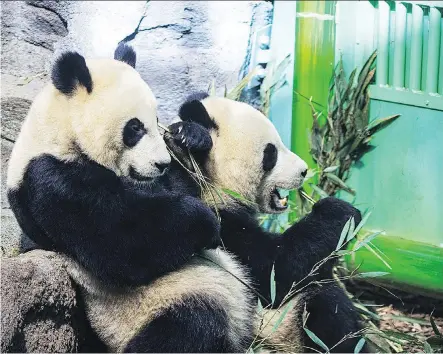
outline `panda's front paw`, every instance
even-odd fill
[[[169,126],[170,133],[178,145],[182,147],[190,149],[192,151],[209,151],[212,147],[212,139],[208,130],[199,124],[194,122],[178,122]]]
[[[204,249],[214,249],[222,244],[220,233],[220,224],[215,214],[205,203],[198,199],[190,196],[184,196],[182,200],[182,207],[186,214],[186,224],[182,224],[183,230],[193,239],[195,252]]]
[[[320,217],[325,220],[336,221],[341,221],[345,222],[351,218],[354,218],[355,225],[358,225],[361,221],[362,217],[359,210],[349,203],[340,199],[333,197],[328,197],[318,201],[318,202],[313,205],[312,211],[316,216]]]

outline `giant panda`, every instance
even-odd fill
[[[76,52],[66,52],[54,62],[50,82],[35,99],[23,124],[9,160],[7,184],[10,205],[24,233],[44,249],[56,251],[65,262],[66,268],[79,289],[91,326],[111,352],[242,352],[247,350],[254,334],[254,300],[247,271],[229,253],[215,249],[220,243],[218,219],[201,199],[169,189],[164,179],[171,159],[157,126],[156,101],[149,87],[134,69],[136,56],[130,47],[122,45],[117,48],[114,59],[85,59]]]
[[[309,337],[303,329],[303,325],[313,332],[334,352],[353,352],[361,336],[363,328],[358,314],[340,284],[333,280],[333,268],[337,259],[332,259],[321,266],[315,273],[308,276],[314,266],[335,250],[345,223],[353,216],[357,225],[361,220],[361,213],[349,204],[337,198],[329,197],[318,201],[309,215],[293,225],[281,235],[267,232],[260,227],[257,218],[258,213],[281,213],[287,209],[287,199],[281,197],[278,189],[290,190],[298,187],[306,174],[307,164],[285,147],[272,123],[261,113],[247,104],[220,97],[210,97],[205,93],[197,93],[190,96],[179,110],[180,121],[171,125],[165,139],[176,158],[168,175],[175,185],[204,200],[221,216],[221,237],[225,248],[236,255],[244,266],[250,270],[255,288],[261,296],[261,301],[275,309],[288,302],[288,295],[294,283],[295,303],[294,309],[288,313],[278,332],[271,335],[268,327],[259,333],[267,339],[267,343],[278,347],[297,351],[324,350]],[[208,183],[220,191],[227,188],[243,197],[234,199],[229,195],[219,198],[207,188],[201,189],[186,170],[192,170],[193,166],[189,158],[189,151],[197,162]],[[270,282],[272,267],[275,271],[276,293],[275,300],[271,305]],[[272,309],[265,314],[265,318],[276,317]],[[303,315],[305,311],[310,315],[303,324]],[[369,347],[365,344],[363,351],[370,351]],[[342,341],[347,336],[351,337]]]

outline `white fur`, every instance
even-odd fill
[[[145,286],[138,287],[134,289],[114,289],[106,287],[78,264],[65,257],[68,271],[73,279],[81,286],[87,307],[87,313],[92,326],[103,340],[109,345],[112,352],[120,352],[135,335],[157,315],[191,295],[195,298],[210,299],[226,311],[229,319],[229,338],[236,345],[240,344],[241,339],[245,337],[254,321],[251,317],[253,302],[249,288],[241,283],[250,284],[245,271],[229,253],[219,250],[204,251],[201,255],[207,259],[195,256],[191,261],[179,270],[168,274]]]
[[[288,149],[283,143],[277,131],[271,121],[260,112],[248,104],[218,97],[207,97],[202,102],[210,116],[218,126],[218,130],[211,130],[213,146],[209,156],[207,168],[211,181],[219,188],[226,188],[237,192],[250,201],[257,203],[261,211],[267,213],[277,212],[269,206],[271,193],[276,187],[289,190],[300,187],[303,181],[301,173],[307,169],[307,164],[299,157]],[[265,174],[263,164],[264,149],[268,143],[274,144],[278,152],[277,164],[270,172]]]
[[[86,154],[89,158],[110,169],[118,175],[128,176],[130,164],[140,173],[148,177],[154,177],[160,174],[154,163],[169,163],[170,157],[157,127],[156,108],[156,100],[149,87],[135,70],[127,64],[113,60],[101,59],[99,60],[87,60],[86,63],[92,77],[93,89],[89,95],[83,86],[79,85],[74,95],[69,97],[58,91],[52,84],[48,84],[35,99],[23,124],[9,160],[7,184],[8,188],[16,188],[20,184],[26,168],[31,159],[45,153],[50,154],[63,161],[72,161],[78,158],[80,151]],[[132,118],[137,118],[144,123],[148,133],[134,148],[130,149],[124,146],[122,136],[124,125]]]

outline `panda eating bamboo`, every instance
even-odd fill
[[[359,213],[347,204],[334,199],[319,202],[310,215],[280,236],[262,232],[254,218],[257,210],[232,200],[220,208],[221,228],[207,196],[201,199],[200,188],[169,155],[157,128],[156,103],[152,92],[135,70],[135,52],[122,44],[116,51],[116,60],[86,60],[77,53],[65,53],[54,64],[51,81],[34,100],[13,149],[8,168],[8,198],[22,230],[42,248],[59,252],[66,261],[69,272],[80,287],[91,326],[111,352],[246,352],[258,333],[274,345],[290,345],[293,351],[305,351],[305,346],[312,345],[305,336],[300,322],[302,307],[297,304],[283,323],[274,331],[272,321],[263,329],[259,328],[256,312],[256,290],[269,299],[268,285],[271,268],[275,262],[277,290],[275,305],[283,300],[284,294],[312,263],[325,252],[340,234],[339,229],[349,217],[359,218]],[[193,151],[205,174],[214,185],[235,190],[253,201],[265,212],[281,212],[285,206],[276,188],[292,189],[301,185],[307,164],[283,146],[273,125],[250,106],[222,99],[202,98],[189,101],[180,109],[183,122],[171,127],[173,142],[178,140]],[[330,286],[323,289],[308,288],[296,295],[297,303],[306,305],[310,314],[308,327],[327,343],[359,327],[349,301],[338,287]],[[335,349],[347,352],[353,342]],[[271,318],[276,310],[270,309],[264,314]],[[223,242],[228,251],[219,247]]]

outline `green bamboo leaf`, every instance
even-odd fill
[[[361,221],[358,225],[354,231],[353,237],[354,235],[355,237],[362,228],[365,224],[369,218],[372,212],[373,211],[368,211],[363,217]]]
[[[322,171],[325,173],[332,172],[336,171],[339,167],[340,166],[331,166],[326,168]]]
[[[356,307],[359,312],[367,316],[372,318],[377,321],[380,321],[381,319],[381,317],[375,313],[374,313],[370,311],[365,307],[362,305],[358,303],[353,303],[354,307]]]
[[[260,298],[258,298],[257,310],[259,314],[263,313],[263,306],[260,300]]]
[[[256,74],[257,70],[255,68],[250,72],[228,93],[226,97],[233,100],[238,100],[243,90],[248,84],[251,80]]]
[[[373,64],[375,64],[375,62],[377,55],[377,51],[375,50],[368,59],[363,66],[359,74],[358,78],[358,82],[362,82],[366,78],[368,74],[373,68]]]
[[[275,265],[274,263],[271,271],[270,284],[270,291],[272,305],[274,303],[276,295],[276,291],[275,274]]]
[[[370,135],[372,135],[381,130],[385,128],[391,124],[402,115],[398,114],[391,116],[379,119],[373,121],[368,125],[367,130]]]
[[[354,277],[361,278],[372,278],[384,276],[390,274],[389,272],[380,272],[377,271],[373,272],[369,272],[359,273]]]
[[[438,328],[432,315],[431,314],[430,319],[431,325],[435,334],[438,336],[442,336],[442,335]]]
[[[355,221],[353,217],[349,220],[351,220],[351,222],[348,233],[346,238],[346,242],[349,242],[354,236],[355,225]]]
[[[426,341],[424,343],[424,349],[425,353],[433,353],[433,350],[430,344]]]
[[[383,262],[386,266],[387,267],[392,270],[392,267],[383,259],[379,253],[378,253],[373,249],[368,245],[370,244],[364,244],[365,249],[366,248],[378,258]]]
[[[251,201],[250,201],[240,194],[236,192],[229,189],[223,188],[222,191],[227,194],[234,198],[235,198],[244,202],[248,204],[255,205],[255,203]]]
[[[275,67],[275,60],[268,64],[268,68],[266,77],[262,84],[261,89],[265,92],[272,89],[274,86],[275,88],[285,75],[285,72],[291,61],[291,55],[287,53],[287,56]]]
[[[354,218],[350,218],[346,223],[343,228],[337,245],[335,250],[338,251],[342,246],[348,234],[350,227],[351,223],[351,219],[353,219]]]
[[[216,96],[215,80],[216,79],[213,79],[210,85],[209,91],[209,95],[212,96]]]
[[[359,241],[354,245],[353,250],[354,251],[356,251],[373,240],[376,237],[383,232],[379,231],[372,234]]]
[[[222,96],[226,98],[228,94],[228,92],[226,84],[225,83],[224,90],[224,96]]]
[[[297,303],[295,300],[296,299],[292,299],[285,307],[278,319],[274,325],[272,329],[272,332],[275,332],[278,328],[289,311],[293,309]]]
[[[359,354],[362,349],[366,341],[365,338],[362,337],[358,342],[355,347],[354,352],[354,354]]]
[[[312,341],[321,347],[327,352],[331,351],[329,349],[324,342],[319,339],[313,332],[308,329],[309,328],[304,327],[304,329],[307,334],[311,339]]]
[[[382,333],[387,336],[387,339],[395,339],[403,341],[416,342],[418,342],[417,338],[414,337],[414,336],[406,334],[401,332],[397,332],[392,330],[382,330],[380,334]]]
[[[429,323],[427,321],[414,318],[406,317],[407,316],[389,315],[384,315],[384,317],[406,322],[411,323],[416,323],[422,325],[429,325]]]
[[[320,199],[328,197],[329,195],[323,190],[319,187],[313,184],[309,184],[314,191],[322,198]]]
[[[341,187],[345,190],[354,195],[355,195],[355,191],[353,190],[342,181],[339,177],[331,173],[326,173],[325,176],[332,181]]]

